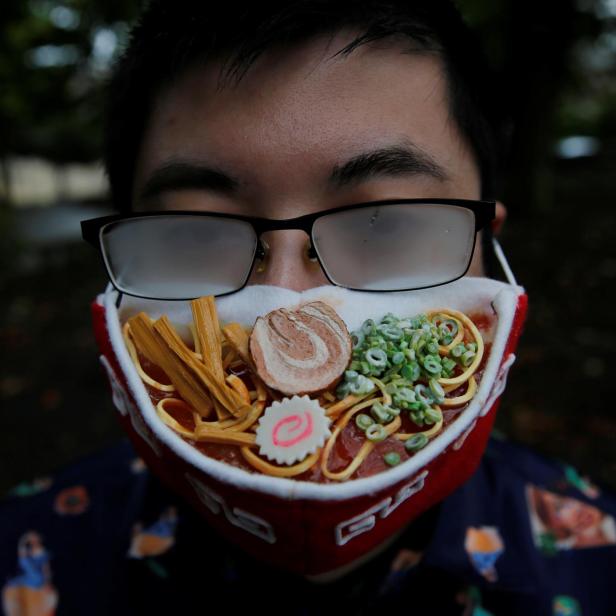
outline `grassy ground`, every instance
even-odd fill
[[[566,460],[595,479],[616,488],[616,418],[611,407],[612,350],[616,345],[612,311],[616,273],[616,211],[613,207],[615,188],[610,184],[615,154],[607,154],[597,161],[561,165],[556,178],[553,206],[527,220],[510,218],[502,243],[518,278],[530,295],[530,315],[497,422],[500,430],[543,453]],[[1,297],[0,320],[0,395],[2,427],[0,438],[0,494],[19,482],[47,474],[82,455],[102,448],[121,438],[90,328],[89,303],[107,282],[94,250],[76,241],[36,248],[20,245],[5,218],[2,229],[3,241],[0,250]]]

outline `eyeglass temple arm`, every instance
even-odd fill
[[[482,211],[475,211],[475,222],[476,220],[475,228],[476,232],[480,231],[494,219],[496,214],[495,207],[496,209],[496,202],[481,202],[487,204],[488,208]]]

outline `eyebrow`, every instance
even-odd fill
[[[392,177],[425,175],[445,182],[449,177],[445,169],[428,153],[410,142],[385,147],[359,154],[340,166],[336,165],[333,169],[328,182],[339,188],[346,187],[352,184],[357,184],[375,176],[388,176]]]
[[[230,195],[238,191],[240,181],[220,170],[204,166],[196,162],[185,160],[169,161],[153,172],[143,186],[140,195],[142,199],[149,199],[167,191],[187,189],[199,189],[210,190]]]
[[[334,165],[328,179],[328,184],[338,189],[358,184],[371,178],[379,176],[396,177],[425,175],[444,182],[449,178],[447,171],[428,152],[409,142],[405,142],[401,144],[388,146],[357,154],[342,164]],[[198,162],[189,160],[172,160],[154,171],[145,183],[140,195],[142,199],[148,199],[167,191],[187,189],[196,189],[209,190],[228,195],[236,194],[242,184],[240,180],[219,169],[206,166]]]

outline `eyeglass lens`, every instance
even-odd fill
[[[103,250],[108,269],[116,287],[126,293],[140,296],[170,299],[182,299],[212,294],[219,295],[233,291],[243,286],[249,273],[256,247],[257,239],[254,229],[248,222],[218,217],[161,215],[152,217],[129,219],[105,226],[101,235]]]
[[[447,204],[398,203],[350,209],[316,218],[312,231],[313,245],[330,280],[336,284],[356,289],[382,291],[419,288],[446,283],[463,275],[470,263],[475,239],[475,218],[471,209]],[[241,289],[249,276],[257,244],[257,234],[249,222],[235,219],[200,215],[163,215],[122,220],[106,225],[101,231],[101,243],[108,270],[116,287],[127,294],[164,299],[185,299],[209,294],[219,295]]]
[[[324,216],[315,221],[313,232],[314,246],[329,278],[334,282],[351,288],[380,291],[427,287],[451,281],[463,275],[469,264],[474,244],[475,220],[473,212],[466,208],[448,205],[410,204],[392,204],[339,212]]]

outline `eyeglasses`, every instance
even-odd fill
[[[449,283],[461,277],[468,271],[475,246],[476,233],[495,217],[495,202],[455,199],[395,199],[348,205],[287,220],[278,220],[200,211],[152,212],[110,216],[82,221],[82,237],[99,249],[112,284],[120,293],[149,299],[186,300],[205,295],[225,295],[239,290],[246,285],[256,258],[263,258],[264,252],[259,238],[263,232],[273,230],[302,229],[309,235],[314,253],[331,284],[355,290],[384,292],[420,289]]]

